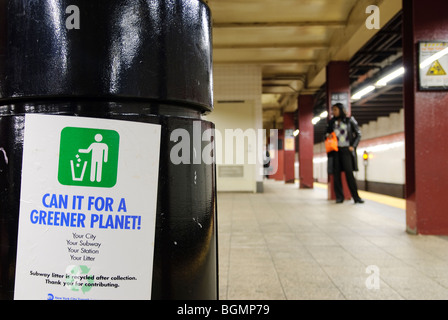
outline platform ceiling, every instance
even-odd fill
[[[282,123],[282,112],[292,112],[297,110],[297,95],[302,94],[316,94],[317,98],[325,83],[325,68],[329,61],[334,60],[350,61],[380,30],[366,28],[365,21],[369,16],[365,9],[370,5],[377,5],[380,10],[380,28],[384,26],[401,11],[402,0],[207,0],[212,12],[213,22],[213,38],[214,64],[253,64],[261,66],[263,77],[263,118],[266,128],[274,121]]]

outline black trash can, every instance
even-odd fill
[[[204,148],[210,147],[210,142],[202,140],[191,144],[190,161],[172,162],[171,152],[178,142],[172,134],[178,128],[192,136],[212,131],[215,125],[201,119],[202,114],[212,111],[212,66],[210,9],[201,0],[59,0],[0,0],[0,299],[14,299],[21,189],[25,120],[27,114],[43,114],[101,119],[112,119],[161,125],[161,133],[151,299],[218,299],[216,200],[216,175],[214,162],[198,160]]]

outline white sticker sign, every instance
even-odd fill
[[[421,90],[446,90],[448,87],[448,42],[443,42],[423,41],[419,43],[419,82]]]
[[[40,299],[63,300],[94,299],[151,299],[151,292],[160,145],[161,125],[114,120],[49,115],[27,114],[25,118],[24,144],[15,290],[15,299]]]

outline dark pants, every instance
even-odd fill
[[[352,155],[348,148],[349,147],[339,147],[339,150],[336,154],[334,160],[334,189],[337,200],[344,200],[344,196],[341,177],[341,171],[345,172],[347,182],[350,192],[352,196],[355,201],[360,199],[358,192],[357,185],[353,173],[353,162]]]

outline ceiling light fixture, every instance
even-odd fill
[[[373,85],[370,85],[361,90],[354,94],[351,98],[351,100],[359,100],[364,96],[373,91],[377,88],[380,88],[385,86],[391,81],[404,74],[406,72],[405,71],[404,67],[400,67],[387,75],[383,77],[379,80]],[[431,63],[430,61],[428,64]]]
[[[325,111],[321,113],[319,117],[322,119],[329,117],[328,116],[328,111]]]
[[[400,67],[400,68],[392,72],[375,83],[375,86],[378,87],[383,87],[387,85],[387,83],[404,74],[405,70],[404,67]]]
[[[354,94],[351,98],[353,100],[360,100],[361,98],[374,90],[375,90],[375,86],[371,85],[370,85],[365,88],[361,90]]]
[[[315,125],[322,119],[319,117],[314,117],[311,122],[312,122],[313,125]]]

